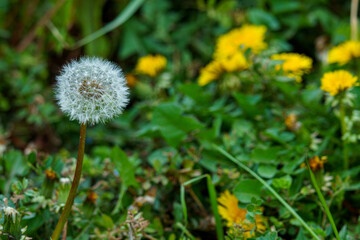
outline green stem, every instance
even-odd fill
[[[213,147],[230,160],[241,168],[248,172],[250,174],[266,187],[279,201],[303,226],[313,237],[313,239],[320,240],[320,239],[316,234],[310,227],[296,212],[278,193],[259,176],[253,171],[230,154],[223,149],[214,144]]]
[[[340,237],[335,223],[333,219],[332,215],[324,198],[317,183],[315,176],[313,173],[307,160],[306,161],[307,166],[310,176],[311,180],[313,184],[318,195],[320,201],[330,222],[335,236],[337,240],[340,240]]]
[[[340,115],[341,130],[341,134],[342,138],[341,139],[343,147],[343,157],[344,169],[348,171],[349,165],[348,150],[347,146],[347,142],[343,138],[347,130],[346,128],[345,115],[345,109],[343,101],[343,99],[340,99],[339,107]]]
[[[358,22],[357,15],[359,3],[359,0],[351,0],[351,11],[350,16],[351,34],[351,40],[357,40],[358,36]]]
[[[178,228],[181,229],[183,233],[185,233],[186,236],[192,240],[196,240],[196,239],[186,228],[186,227],[179,222],[178,222],[174,225]]]
[[[129,19],[140,7],[144,2],[146,0],[134,0],[129,2],[129,3],[123,11],[112,21],[102,28],[78,41],[71,48],[71,49],[75,49],[85,45],[104,35],[109,32],[113,30]]]
[[[60,218],[54,231],[51,237],[52,240],[58,240],[60,236],[68,217],[70,214],[74,200],[76,196],[78,186],[80,181],[83,162],[84,152],[85,146],[86,128],[86,124],[82,123],[84,124],[81,124],[80,134],[79,147],[76,168],[75,173],[71,188],[64,208]]]
[[[187,208],[185,198],[185,186],[189,185],[193,183],[201,180],[206,177],[209,195],[211,206],[215,220],[217,237],[218,240],[223,240],[224,238],[223,230],[221,222],[221,219],[218,211],[216,197],[216,191],[215,187],[212,182],[211,176],[207,174],[202,175],[189,180],[182,184],[181,187],[180,192],[181,204],[183,212],[185,223],[187,226]]]

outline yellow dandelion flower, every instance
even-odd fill
[[[318,156],[316,156],[312,158],[309,161],[309,165],[312,171],[317,171],[324,168],[324,163],[328,162],[327,161],[327,156],[322,156],[321,158]],[[307,164],[303,163],[302,162],[301,167],[306,167],[306,165]]]
[[[245,239],[252,237],[255,234],[251,234],[251,230],[256,226],[256,231],[260,232],[264,232],[266,229],[262,216],[256,214],[255,220],[255,224],[249,222],[246,218],[247,211],[246,209],[242,209],[238,207],[238,199],[232,194],[227,190],[225,192],[221,193],[219,198],[217,199],[219,203],[218,208],[219,213],[227,222],[229,227],[235,224],[241,225],[242,229],[245,231],[244,235]]]
[[[201,86],[207,85],[209,83],[213,81],[218,79],[224,72],[224,70],[221,62],[219,61],[213,61],[200,70],[200,75],[198,80],[198,84]]]
[[[155,77],[166,67],[167,61],[165,57],[161,55],[157,54],[158,55],[147,55],[139,59],[135,69],[135,71],[141,74],[147,75],[151,77]]]
[[[321,88],[322,90],[330,93],[330,95],[334,96],[338,94],[340,92],[347,90],[347,89],[357,85],[356,82],[358,78],[356,77],[358,76],[353,76],[350,72],[343,70],[336,70],[338,71],[328,72],[324,74],[321,80]]]
[[[51,180],[55,180],[57,178],[56,173],[57,172],[53,171],[50,167],[50,169],[46,169],[45,172],[46,178]]]
[[[125,78],[126,78],[127,82],[127,84],[130,88],[131,87],[135,86],[138,80],[134,74],[127,74]]]
[[[331,49],[328,54],[328,63],[338,63],[341,65],[343,65],[347,63],[351,60],[351,55],[348,50],[344,45],[340,45]]]
[[[234,72],[244,70],[248,68],[248,64],[245,57],[242,52],[237,52],[237,53],[233,55],[226,58],[222,59],[215,60],[211,62],[206,66],[200,70],[200,75],[198,80],[198,84],[201,86],[207,85],[207,84],[220,78],[223,73],[228,72]]]
[[[228,57],[221,60],[222,65],[226,72],[231,72],[240,71],[248,68],[248,64],[246,59],[243,53],[242,52],[238,52],[233,55]]]
[[[343,65],[347,63],[354,58],[356,58],[360,57],[360,41],[347,41],[337,46],[332,48],[329,52],[328,57],[328,61],[330,64],[333,63],[337,63],[341,65]]]
[[[293,113],[289,114],[285,119],[285,124],[288,129],[292,131],[294,131],[298,129],[299,125],[299,123],[297,121],[297,116]]]
[[[94,192],[93,191],[89,191],[87,194],[86,199],[86,201],[90,202],[95,205],[96,203],[96,199],[98,199],[98,195]]]
[[[312,59],[304,55],[295,53],[282,53],[280,54],[275,54],[271,56],[272,61],[273,60],[281,60],[284,62],[279,64],[278,64],[274,67],[278,71],[282,69],[285,75],[289,77],[294,78],[297,82],[301,82],[302,81],[301,76],[306,73],[310,72],[310,71],[312,67]]]
[[[244,51],[251,48],[253,52],[257,53],[267,48],[267,44],[264,41],[267,28],[264,26],[249,25],[245,25],[240,28],[234,29],[227,33],[222,35],[218,38],[215,50],[214,57],[215,59],[219,59],[226,58],[235,54],[241,49]]]

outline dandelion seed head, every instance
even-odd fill
[[[83,57],[76,61],[75,60],[64,66],[59,76],[57,76],[56,95],[60,108],[65,114],[69,115],[71,120],[77,120],[81,123],[87,123],[94,124],[107,121],[122,113],[129,100],[128,97],[128,88],[126,85],[126,81],[121,69],[112,62],[98,58]]]

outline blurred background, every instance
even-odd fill
[[[78,123],[69,121],[61,113],[55,102],[53,88],[56,76],[64,64],[83,55],[104,57],[117,63],[129,74],[135,67],[138,58],[147,54],[163,54],[168,60],[167,69],[172,86],[186,82],[196,82],[201,67],[211,59],[215,42],[217,36],[244,23],[262,24],[268,27],[268,36],[273,47],[289,51],[293,49],[306,54],[317,61],[321,60],[321,53],[327,49],[328,44],[334,45],[347,39],[350,31],[349,18],[350,1],[328,1],[324,0],[306,1],[268,1],[264,0],[252,1],[239,1],[191,0],[177,1],[155,0],[110,1],[100,0],[88,1],[76,0],[40,1],[2,0],[0,4],[0,52],[1,56],[0,63],[0,125],[1,143],[20,149],[32,148],[49,153],[57,151],[62,148],[75,150],[77,145]],[[137,102],[136,97],[132,96],[131,104],[125,114],[106,127],[100,125],[89,129],[88,144],[137,144],[139,140],[134,137],[134,132],[140,129],[135,121],[127,121],[138,117],[131,106]],[[108,24],[114,26],[109,32],[100,32],[97,38],[85,39]],[[116,24],[115,19],[127,19],[122,24]],[[124,9],[133,7],[124,14]],[[117,135],[112,134],[114,128]]]
[[[59,215],[62,178],[72,178],[80,127],[78,122],[72,121],[60,111],[55,99],[54,86],[62,66],[82,56],[97,56],[113,61],[123,68],[130,90],[130,103],[122,115],[108,123],[88,127],[83,175],[74,212],[67,239],[115,239],[128,230],[122,225],[126,219],[133,217],[126,209],[135,208],[142,212],[146,221],[147,239],[216,239],[216,226],[210,204],[216,207],[216,198],[210,199],[206,184],[189,184],[186,190],[189,224],[184,223],[184,206],[180,200],[180,189],[186,181],[202,176],[210,176],[218,195],[230,188],[245,209],[252,196],[264,199],[264,213],[269,223],[285,239],[311,239],[299,222],[248,174],[237,170],[235,165],[211,148],[214,143],[233,153],[273,185],[279,192],[322,237],[330,239],[332,231],[311,184],[307,170],[301,166],[306,157],[328,155],[328,163],[321,162],[317,176],[332,209],[336,213],[335,220],[344,235],[349,228],[355,240],[360,234],[359,216],[360,188],[358,159],[360,155],[356,141],[360,138],[360,131],[351,131],[354,141],[348,143],[352,169],[342,171],[342,135],[338,118],[319,86],[323,72],[340,67],[326,63],[328,49],[350,39],[351,32],[350,17],[351,1],[331,0],[131,0],[0,0],[0,204],[5,205],[4,196],[14,201],[8,204],[25,212],[21,225],[28,226],[26,234],[37,239],[44,239],[51,234]],[[228,89],[221,89],[221,80],[203,87],[197,83],[201,71],[212,59],[217,40],[222,35],[246,24],[265,25],[267,49],[256,57],[247,77],[237,73],[223,74]],[[294,52],[308,55],[313,61],[312,69],[299,83],[276,77],[269,56],[282,52]],[[162,67],[155,77],[139,73],[139,62],[147,55],[163,55],[158,61]],[[360,106],[359,88],[351,89],[353,105],[347,109],[349,116]],[[358,58],[346,65],[358,75],[360,67]],[[358,111],[352,128],[359,130],[360,116]],[[231,83],[234,79],[244,85],[233,89]],[[49,190],[43,187],[44,182],[50,183]]]

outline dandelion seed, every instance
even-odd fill
[[[73,61],[62,69],[61,75],[57,76],[56,96],[61,109],[65,113],[70,116],[70,120],[77,120],[81,123],[86,123],[95,124],[99,122],[104,122],[122,113],[129,100],[128,97],[128,88],[126,85],[126,81],[120,68],[111,62],[97,58],[84,57],[77,61]]]

